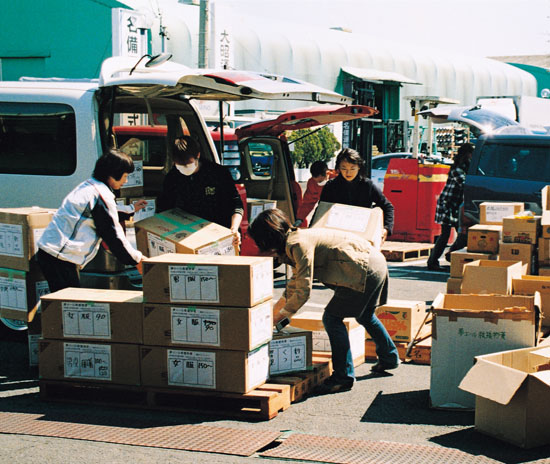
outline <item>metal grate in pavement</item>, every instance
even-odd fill
[[[64,422],[44,420],[41,414],[0,413],[0,433],[32,435],[84,440],[120,444],[225,454],[243,456],[250,456],[274,441],[282,434],[274,431],[249,430],[200,425],[179,425],[143,428],[137,429],[133,428]]]
[[[293,434],[277,447],[261,453],[262,457],[310,461],[338,464],[473,464],[494,464],[498,462],[485,457],[472,455],[456,450],[445,448],[380,441],[368,441],[302,434]]]

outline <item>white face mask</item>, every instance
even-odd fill
[[[327,182],[327,180],[325,180],[321,182],[318,182],[319,187],[320,186],[324,186]]]
[[[195,172],[197,167],[196,162],[193,162],[193,163],[185,165],[180,165],[176,164],[175,166],[178,171],[182,174],[186,176],[190,176],[191,175]]]

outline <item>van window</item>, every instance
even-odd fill
[[[0,173],[9,174],[67,176],[73,174],[76,168],[76,130],[74,110],[69,105],[46,103],[24,103],[0,102]]]
[[[249,156],[252,169],[251,178],[256,179],[271,179],[274,156],[273,148],[269,144],[265,143],[252,142],[248,144]]]
[[[546,182],[550,181],[550,146],[532,146],[505,144],[489,144],[484,145],[481,153],[477,170],[477,175],[483,176],[503,178],[510,178],[521,180],[541,181]]]

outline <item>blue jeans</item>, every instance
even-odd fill
[[[323,315],[323,323],[331,345],[334,375],[338,380],[354,379],[355,376],[348,332],[342,320],[346,317],[354,317],[367,331],[376,345],[376,351],[379,361],[388,365],[398,364],[399,360],[398,351],[387,331],[375,314],[376,307],[387,303],[388,285],[388,273],[386,261],[382,254],[376,250],[372,250],[369,259],[369,269],[364,292],[359,292],[343,287],[336,287],[334,295],[327,305]]]
[[[355,374],[348,333],[342,317],[335,316],[325,311],[323,315],[323,323],[331,344],[333,369],[335,377],[341,380],[348,378],[355,379]],[[356,319],[360,324],[364,326],[376,345],[376,352],[379,360],[385,364],[392,365],[397,364],[399,360],[398,352],[386,329],[374,313],[374,309],[367,311]]]

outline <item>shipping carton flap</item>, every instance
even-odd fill
[[[476,363],[468,372],[460,384],[458,388],[473,394],[496,402],[502,405],[508,404],[521,386],[529,374],[528,373],[478,358]]]
[[[550,198],[550,186],[548,185],[544,187],[543,187],[541,191],[542,207],[543,212],[548,209],[549,203],[548,199]]]
[[[546,370],[544,371],[538,372],[531,374],[532,377],[537,379],[537,380],[550,387],[550,370]]]
[[[544,226],[550,225],[550,211],[546,210],[542,212],[541,221],[541,225]]]

